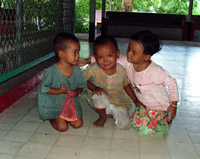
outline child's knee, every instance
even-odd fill
[[[70,125],[74,128],[76,129],[79,128],[83,126],[83,120],[79,120],[75,122],[70,122]]]
[[[57,125],[56,130],[60,132],[64,132],[68,130],[68,125],[67,124],[65,125]]]
[[[67,131],[68,129],[68,125],[65,121],[61,120],[58,118],[50,120],[49,120],[51,124],[53,127],[54,128],[58,131],[61,132]]]
[[[83,125],[83,123],[78,123],[80,124],[76,124],[72,125],[74,129],[75,128],[76,129],[82,127]]]

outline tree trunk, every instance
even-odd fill
[[[133,2],[133,0],[122,0],[122,9],[121,10],[125,12],[132,12]]]
[[[109,9],[111,12],[112,8],[112,0],[109,0]]]
[[[114,12],[115,8],[115,4],[116,0],[114,0],[114,4],[113,4],[112,9]]]

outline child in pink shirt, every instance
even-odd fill
[[[164,132],[168,130],[168,123],[172,121],[176,115],[177,103],[179,98],[178,95],[178,89],[176,79],[172,78],[162,67],[151,61],[151,56],[158,52],[160,49],[160,42],[158,37],[154,34],[150,32],[146,31],[142,31],[131,36],[129,43],[129,46],[127,50],[127,59],[125,56],[121,56],[117,62],[118,62],[125,67],[129,78],[132,84],[135,93],[139,101],[141,101],[146,107],[136,107],[136,110],[133,115],[131,125],[133,128],[138,130],[140,134],[159,134]],[[92,63],[94,60],[93,58],[86,60],[87,64],[91,59]]]
[[[133,65],[131,73],[132,74],[128,73],[132,83],[134,91],[137,96],[138,100],[140,100],[147,108],[140,107],[136,108],[136,110],[132,117],[132,127],[138,130],[140,134],[159,134],[164,132],[168,130],[168,122],[172,122],[170,121],[175,118],[178,98],[178,89],[176,79],[171,77],[162,67],[151,61],[151,57],[160,50],[160,44],[159,39],[154,33],[143,31],[133,35],[130,37],[129,46],[127,50],[127,61]],[[170,118],[168,118],[168,114],[170,111]]]

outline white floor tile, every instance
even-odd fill
[[[14,159],[14,155],[4,154],[0,154],[0,159]]]
[[[140,153],[140,159],[171,159],[169,154],[161,153],[142,153],[144,152]]]
[[[139,138],[140,142],[157,142],[155,141],[160,142],[165,142],[165,138],[164,134],[160,134],[156,135],[139,135]]]
[[[190,133],[189,135],[191,139],[193,144],[200,144],[200,131],[199,134]]]
[[[200,156],[200,144],[194,144],[195,147],[197,151],[199,156]]]
[[[184,131],[177,133],[171,132],[169,131],[165,133],[166,141],[174,141],[188,143],[192,143],[192,142],[189,136],[187,131],[186,130],[182,130]]]
[[[92,137],[105,138],[112,138],[113,133],[113,129],[105,128],[99,128],[92,126],[91,126],[88,131],[88,136]]]
[[[90,127],[84,126],[80,127],[82,128],[74,129],[74,128],[70,126],[67,131],[62,133],[63,134],[71,135],[86,136],[88,132],[89,128]]]
[[[85,136],[80,136],[64,135],[60,135],[58,139],[56,140],[55,145],[63,146],[66,147],[81,148],[85,139]]]
[[[132,130],[132,128],[125,130],[120,129],[118,128],[114,128],[113,131],[113,138],[120,139],[127,139],[138,140],[139,139],[139,135],[137,131]]]
[[[110,159],[140,159],[139,154],[139,152],[134,152],[120,151],[111,151],[110,154]]]
[[[78,157],[78,159],[109,159],[109,150],[104,150],[90,149],[85,149],[83,148],[80,153]]]
[[[15,159],[46,159],[46,157],[38,156],[20,156],[18,155],[13,158]]]
[[[77,159],[80,153],[81,149],[79,148],[75,148],[63,146],[54,145],[51,150],[48,154],[46,158],[47,159]]]
[[[40,123],[26,122],[22,121],[20,122],[12,129],[17,130],[26,131],[35,132],[38,128],[40,125]]]
[[[171,159],[200,159],[200,157],[198,155],[194,154],[195,155],[191,154],[187,154],[183,153],[185,154],[173,154],[171,155]]]
[[[0,118],[1,121],[8,121],[8,120],[15,124],[19,122],[24,116],[24,114],[14,113],[6,112],[8,113],[4,112],[3,112],[1,117]]]
[[[0,129],[6,130],[10,130],[16,125],[12,122],[14,121],[6,120],[7,121],[3,120],[5,121],[0,121]]]
[[[33,134],[33,132],[24,131],[16,130],[12,129],[4,138],[4,140],[16,142],[27,142],[29,139]]]
[[[31,143],[45,144],[49,145],[53,145],[58,138],[60,136],[56,134],[50,134],[38,133],[34,133],[31,138],[30,138],[28,142]]]
[[[36,133],[53,134],[60,134],[60,132],[59,132],[52,127],[49,121],[45,121],[44,123],[43,121],[36,131]]]
[[[135,140],[121,139],[115,139],[113,138],[111,145],[111,150],[114,151],[122,151],[135,152],[139,152],[140,150],[140,145],[139,141]]]
[[[113,139],[104,138],[90,137],[86,137],[86,138],[83,144],[83,148],[88,149],[95,149],[106,150],[110,150],[111,148],[111,140]]]
[[[171,155],[176,154],[185,154],[190,155],[188,154],[193,155],[197,155],[197,153],[193,144],[191,143],[184,143],[178,142],[172,141],[174,142],[170,141],[166,144],[168,145],[169,152]]]
[[[31,157],[29,158],[34,157],[40,157],[42,158],[46,157],[51,148],[52,147],[46,144],[30,143],[28,143],[24,145],[21,149],[17,155],[22,156]]]
[[[14,155],[15,154],[20,150],[23,145],[23,143],[16,142],[6,141],[0,140],[0,155],[2,153]]]
[[[6,136],[8,134],[9,130],[6,130],[0,129],[0,139],[4,138],[4,136]]]
[[[168,148],[166,142],[160,141],[140,141],[140,152],[143,153],[143,152],[146,153],[166,153],[167,155],[168,151]]]
[[[26,115],[25,115],[21,121],[26,122],[33,122],[40,123],[43,121],[37,117],[39,116],[35,114],[36,115],[33,115],[29,113]]]

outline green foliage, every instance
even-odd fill
[[[90,0],[76,0],[75,16],[75,32],[78,33],[87,33],[89,29],[89,14]]]
[[[186,15],[188,14],[189,6],[189,0],[134,0],[133,5],[133,12],[147,12],[151,13],[176,14],[181,14]],[[89,28],[89,14],[90,0],[76,0],[76,15],[75,32],[88,32]],[[200,4],[198,4],[198,0],[194,0],[193,5],[193,15],[200,15]],[[115,6],[113,11],[121,11],[121,8],[122,0],[115,0],[115,5],[114,5],[114,0],[112,0],[112,8],[113,10],[113,5]],[[96,0],[96,9],[101,11],[102,7],[102,0]],[[109,8],[109,0],[106,0],[106,9],[108,12]]]
[[[76,0],[75,18],[75,32],[78,33],[87,33],[89,30],[89,22],[90,6],[90,0]],[[115,5],[115,11],[121,11],[121,0],[116,0]],[[96,10],[102,10],[102,0],[96,0]],[[109,10],[109,0],[107,0],[106,3],[106,10]],[[114,5],[114,1],[112,1],[112,5]]]
[[[16,6],[15,2],[16,4],[15,0],[0,0],[1,7],[0,5],[0,7],[4,8],[5,9],[10,9],[15,8],[15,4]]]
[[[157,13],[177,14],[183,14],[187,15],[188,14],[189,6],[189,0],[159,0],[161,1],[155,0],[147,0],[149,1],[143,0],[134,0],[133,7],[133,11]],[[196,15],[200,15],[200,9],[198,4],[198,0],[194,0],[193,5],[193,14]]]
[[[46,0],[29,0],[25,1],[24,0],[23,7],[24,7],[25,25],[27,29],[38,30],[40,31],[45,30],[58,30],[59,22],[59,13],[60,15],[59,1],[57,0],[50,0],[52,1]]]

